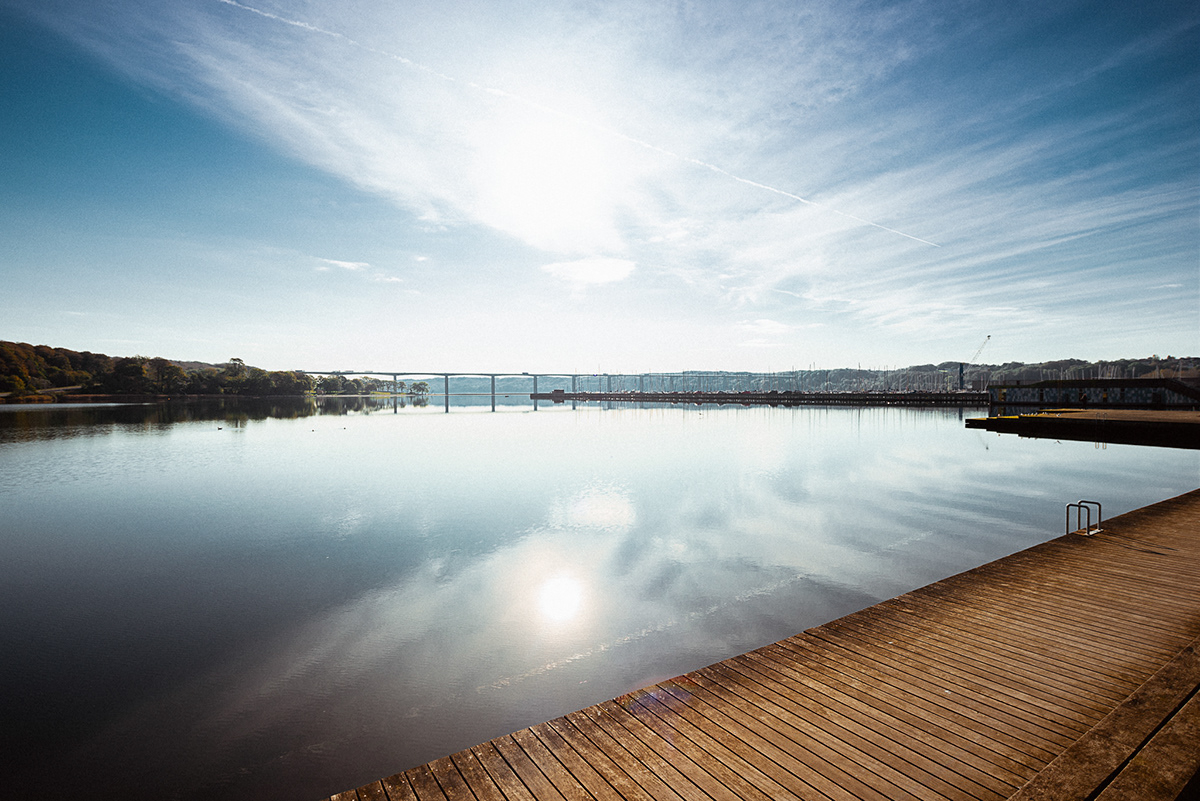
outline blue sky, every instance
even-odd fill
[[[220,362],[235,356],[263,368],[598,371],[897,366],[968,358],[989,334],[985,362],[1200,354],[1200,10],[1191,3],[851,3],[472,2],[152,0],[0,0],[0,338],[110,353]]]

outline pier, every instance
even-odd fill
[[[1200,789],[1200,580],[1200,489],[1062,536],[747,653],[334,795],[330,801],[421,799],[670,799],[677,801],[787,798],[892,801],[896,799],[1178,799]]]
[[[547,400],[557,403],[571,402],[644,403],[674,404],[800,406],[805,405],[836,406],[878,406],[941,407],[986,406],[988,402],[988,393],[967,391],[959,392],[795,392],[789,391],[695,392],[569,392],[557,390],[551,392],[531,394],[533,401]]]
[[[1200,411],[1174,410],[1095,409],[1048,409],[1036,413],[966,419],[965,427],[1019,435],[1027,437],[1193,449],[1200,449]]]

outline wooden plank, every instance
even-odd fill
[[[1176,592],[1190,593],[1195,589],[1163,560],[1170,559],[1192,559],[1195,553],[1173,549],[1167,549],[1157,552],[1117,540],[1115,532],[1108,531],[1089,537],[1067,535],[1053,542],[1061,544],[1070,542],[1071,554],[1063,550],[1037,557],[1032,553],[1025,553],[1018,559],[998,565],[990,564],[981,574],[1004,575],[1022,569],[1028,575],[1043,575],[1055,586],[1067,589],[1072,587],[1106,595],[1120,602],[1136,602],[1143,590],[1151,590],[1169,608],[1179,608],[1184,605],[1170,597]]]
[[[404,772],[382,779],[380,783],[383,787],[388,797],[389,801],[417,801],[417,797],[412,789],[407,776]]]
[[[535,765],[546,779],[555,787],[562,796],[570,801],[595,801],[595,796],[569,771],[565,768],[559,758],[549,750],[545,746],[531,730],[525,729],[513,733],[510,737],[519,746],[531,763]]]
[[[957,618],[963,624],[969,624],[990,635],[1022,642],[1056,648],[1063,658],[1081,661],[1080,655],[1088,654],[1093,665],[1111,675],[1153,673],[1152,665],[1166,660],[1167,656],[1136,654],[1123,651],[1115,652],[1100,641],[1092,642],[1081,636],[1057,637],[1049,620],[1028,615],[1018,610],[1008,611],[1003,615],[995,611],[975,608],[965,608],[957,610]],[[915,613],[944,611],[945,606],[933,600],[915,598],[906,600]]]
[[[583,785],[591,795],[600,801],[619,801],[623,799],[650,799],[634,783],[601,752],[596,749],[584,747],[582,751],[559,733],[553,724],[565,725],[564,719],[560,719],[531,727],[529,731],[539,739],[545,748],[554,754],[577,781]]]
[[[1200,774],[1200,699],[1194,691],[1190,699],[1154,736],[1149,742],[1135,754],[1127,765],[1096,798],[1096,801],[1177,801],[1193,777]]]
[[[944,708],[929,704],[911,695],[893,691],[890,687],[832,663],[797,659],[796,651],[789,651],[778,643],[752,652],[775,669],[824,693],[832,693],[860,709],[869,717],[898,719],[923,732],[927,740],[940,750],[952,753],[951,748],[974,755],[981,761],[984,771],[990,765],[997,769],[1010,772],[1023,780],[1033,773],[1031,766],[1041,766],[1044,762],[994,737],[987,730],[975,725],[973,721]]]
[[[451,758],[447,756],[428,763],[429,768],[445,796],[449,801],[476,801],[474,793],[470,789]]]
[[[1024,630],[1016,637],[1012,628],[997,627],[994,621],[980,621],[965,611],[952,617],[943,616],[926,623],[927,627],[935,625],[948,638],[978,643],[981,648],[989,652],[1006,656],[1015,649],[1031,662],[1048,664],[1059,673],[1092,676],[1098,681],[1124,691],[1140,683],[1141,670],[1127,663],[1115,666],[1096,658],[1089,649],[1075,648],[1056,642],[1047,634],[1044,628],[1032,631]],[[904,616],[895,619],[919,620],[937,612],[939,608],[936,604],[927,606],[918,600],[903,598]]]
[[[470,750],[495,784],[509,801],[533,801],[534,797],[493,745],[494,741],[475,746]]]
[[[684,690],[678,682],[665,687],[667,691],[715,725],[728,732],[758,759],[771,761],[829,798],[847,801],[894,801],[898,798],[911,798],[909,794],[901,792],[889,794],[872,787],[863,780],[864,774],[852,760],[814,742],[807,742],[790,737],[791,732],[781,728],[761,715],[742,708],[696,685]],[[785,738],[796,745],[781,747]]]
[[[472,750],[463,750],[449,757],[478,801],[505,801],[505,797],[476,756]]]
[[[979,582],[968,588],[934,588],[920,596],[945,603],[958,601],[978,607],[985,606],[993,610],[1038,612],[1041,619],[1069,620],[1072,625],[1109,633],[1119,642],[1148,631],[1170,637],[1178,633],[1172,612],[1186,613],[1186,608],[1194,603],[1195,595],[1174,589],[1170,598],[1158,598],[1144,590],[1136,594],[1136,599],[1116,598],[1091,586],[1083,586],[1060,592],[1049,582],[1000,583],[994,580]],[[1175,602],[1190,596],[1192,600],[1181,607]]]
[[[956,625],[954,621],[941,620],[933,621],[904,610],[886,615],[891,627],[903,634],[918,634],[941,647],[965,650],[995,663],[1009,665],[1012,669],[1025,672],[1035,671],[1068,690],[1078,689],[1081,677],[1086,677],[1087,692],[1111,706],[1126,696],[1130,679],[1119,680],[1093,669],[1090,662],[1083,664],[1065,659],[1060,649],[1052,649],[1049,645],[1041,646],[1027,638],[991,637],[976,627]],[[883,616],[886,612],[872,608],[859,613],[865,617]]]
[[[1086,797],[1115,773],[1136,749],[1153,734],[1156,727],[1189,697],[1200,683],[1200,641],[1194,641],[1149,679],[1083,737],[1073,744],[1012,796],[1014,801],[1053,801],[1057,799]],[[1195,744],[1200,742],[1198,738],[1192,741],[1194,753],[1200,753]]]
[[[752,671],[775,683],[788,685],[793,697],[810,699],[804,705],[815,714],[834,716],[858,723],[862,729],[912,749],[936,764],[948,764],[967,781],[1006,795],[1024,781],[1026,773],[1019,764],[992,752],[984,752],[973,742],[950,729],[873,697],[866,704],[862,697],[833,680],[822,681],[816,674],[787,674],[788,666],[780,666],[759,650],[721,664],[743,672]]]
[[[803,685],[781,682],[765,671],[759,671],[750,659],[724,661],[709,668],[724,680],[744,682],[746,689],[788,710],[793,717],[809,719],[822,729],[840,737],[838,730],[846,732],[855,747],[889,763],[899,760],[913,767],[906,775],[930,777],[920,781],[929,787],[940,787],[943,794],[951,798],[971,796],[979,799],[991,795],[1006,798],[1018,785],[1014,778],[1008,782],[1000,781],[990,773],[970,765],[957,764],[945,753],[927,746],[920,730],[904,733],[897,721],[879,717],[864,717],[827,696],[819,697]],[[824,720],[838,728],[830,729],[825,726]]]
[[[676,779],[673,768],[665,772],[656,771],[625,748],[597,722],[600,716],[596,708],[592,708],[567,716],[567,721],[593,747],[601,750],[613,760],[619,761],[622,771],[634,781],[649,797],[683,801],[689,793],[689,781]]]
[[[620,759],[624,772],[638,782],[641,788],[651,797],[657,797],[662,793],[667,793],[670,797],[698,801],[706,797],[674,764],[663,760],[630,735],[626,730],[612,722],[598,705],[568,717],[572,723],[592,746],[603,750],[615,759]]]
[[[886,641],[903,641],[911,647],[925,647],[936,653],[966,658],[990,669],[1028,681],[1036,680],[1040,686],[1060,697],[1072,698],[1076,697],[1099,709],[1108,709],[1123,698],[1125,686],[1106,680],[1096,673],[1080,669],[1080,666],[1035,659],[1014,644],[1002,645],[989,642],[973,636],[970,631],[949,635],[943,626],[922,625],[894,614],[886,620],[887,630],[876,634]],[[1085,687],[1080,687],[1080,674],[1089,676]]]
[[[1022,681],[1019,672],[1003,670],[974,658],[966,651],[957,652],[940,649],[932,642],[925,640],[910,641],[893,628],[885,633],[877,632],[864,617],[858,617],[853,620],[839,621],[836,630],[844,635],[844,642],[854,642],[856,647],[869,648],[905,664],[926,669],[929,675],[942,677],[953,676],[966,685],[979,687],[979,691],[1029,715],[1045,718],[1051,722],[1077,718],[1093,722],[1104,714],[1111,705],[1096,704],[1080,698],[1078,694],[1061,694],[1048,691],[1040,675],[1033,681]]]
[[[1185,578],[1168,569],[1164,572],[1162,557],[1170,556],[1191,558],[1195,550],[1141,545],[1126,537],[1120,525],[1109,521],[1102,533],[1088,537],[1073,534],[1063,536],[997,561],[957,575],[923,589],[935,589],[940,586],[957,587],[963,582],[973,582],[982,577],[996,579],[1003,576],[1020,581],[1028,577],[1041,576],[1056,586],[1108,593],[1117,598],[1136,601],[1136,595],[1122,582],[1161,581],[1170,589],[1188,589]]]
[[[985,627],[997,632],[1019,632],[1025,636],[1046,640],[1054,640],[1062,649],[1090,651],[1097,666],[1121,669],[1131,665],[1140,668],[1156,663],[1157,657],[1127,651],[1129,640],[1116,637],[1098,627],[1078,633],[1072,630],[1083,630],[1079,624],[1063,627],[1063,619],[1015,604],[1005,609],[1000,605],[984,607],[977,603],[954,608],[964,621],[970,620],[973,625]],[[945,615],[952,600],[948,598],[918,598],[909,601],[925,609],[936,609]]]
[[[356,789],[358,801],[388,801],[387,795],[381,782],[378,781]]]
[[[1054,754],[1088,728],[1077,720],[1050,720],[1035,714],[1027,715],[990,696],[986,687],[965,677],[928,667],[911,660],[896,659],[885,653],[855,648],[843,638],[818,628],[809,631],[830,646],[838,659],[873,667],[876,675],[891,675],[894,683],[907,692],[920,693],[926,698],[938,698],[995,729],[1025,740]]]
[[[585,714],[582,712],[556,719],[545,725],[558,739],[576,752],[584,762],[601,776],[623,799],[650,799],[654,797],[639,785],[625,768],[630,766],[631,761],[626,755],[614,750],[606,750],[596,745],[576,726],[570,722],[570,717]],[[634,765],[630,768],[636,773],[641,769],[641,765]]]
[[[987,580],[974,583],[994,598],[999,592],[1000,597],[1040,606],[1072,604],[1072,613],[1088,618],[1115,611],[1135,623],[1168,633],[1172,631],[1171,626],[1159,619],[1157,615],[1144,612],[1140,604],[1146,597],[1146,586],[1141,586],[1135,591],[1113,580],[1111,574],[1098,583],[1096,573],[1089,574],[1087,565],[1078,565],[1079,556],[1063,563],[1064,570],[1053,570],[1050,564],[1041,564],[1034,572],[1032,565],[1023,569],[1005,562],[994,563],[982,574]],[[1183,598],[1194,597],[1194,589],[1190,592],[1174,586],[1169,597],[1160,597],[1158,591],[1172,576],[1160,570],[1149,585],[1157,603],[1162,603],[1168,609],[1186,609],[1188,604],[1174,594],[1183,590]],[[958,588],[952,584],[944,588],[934,585],[927,588],[923,595],[936,598],[943,589],[952,591]],[[1112,609],[1108,609],[1093,602],[1099,592],[1111,601]],[[1095,565],[1095,570],[1103,570],[1104,564]],[[1107,533],[1097,537],[1112,537]]]
[[[563,795],[538,767],[525,753],[510,735],[492,740],[491,744],[529,791],[535,798],[550,801],[574,801],[582,796],[573,795],[569,798]]]
[[[707,720],[684,707],[668,706],[652,692],[642,691],[634,696],[623,696],[618,703],[635,705],[701,748],[714,760],[733,770],[774,799],[791,798],[828,798],[774,763],[761,757],[720,727],[710,726]]]
[[[806,633],[803,637],[788,638],[777,643],[782,649],[799,653],[820,653],[822,663],[870,688],[872,694],[881,694],[908,706],[918,714],[931,714],[939,718],[952,721],[969,730],[977,732],[981,741],[990,741],[1009,748],[1009,752],[1024,755],[1019,761],[1040,766],[1057,754],[1062,748],[1061,738],[1057,743],[1041,736],[1035,736],[996,717],[986,707],[982,709],[975,703],[964,703],[965,697],[920,681],[911,681],[884,666],[860,658],[855,654],[836,647],[831,643]]]
[[[622,739],[628,749],[648,765],[656,764],[643,754],[645,749],[680,772],[715,801],[769,801],[769,797],[755,786],[717,760],[712,759],[689,739],[683,736],[664,738],[657,727],[647,726],[644,719],[611,701],[596,706],[603,718],[624,729],[640,746],[630,745],[628,740]]]
[[[736,673],[713,666],[689,674],[699,685],[736,703],[744,701],[743,709],[759,710],[777,720],[769,725],[798,744],[828,759],[834,753],[842,765],[857,764],[850,771],[866,784],[887,793],[891,797],[923,797],[931,788],[944,798],[964,800],[978,797],[963,789],[961,775],[956,783],[946,781],[944,770],[921,759],[913,752],[894,742],[887,748],[861,735],[857,729],[823,715],[813,715],[801,705],[793,703],[782,694],[787,689],[782,687],[766,688]],[[989,792],[988,797],[1001,797]]]
[[[405,773],[419,801],[446,801],[447,797],[441,788],[429,765],[425,764],[413,768]]]

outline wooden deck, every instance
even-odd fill
[[[966,428],[977,428],[1003,433],[1013,433],[1021,436],[1192,449],[1200,449],[1200,411],[1176,410],[1103,409],[1052,409],[1030,414],[966,419]]]
[[[1199,490],[1104,522],[1099,535],[1069,534],[735,658],[506,736],[338,795],[332,799],[497,799],[669,799],[673,801],[720,801],[724,799],[1034,799],[1178,799],[1200,768],[1200,653],[1200,494]]]

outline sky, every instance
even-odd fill
[[[0,0],[0,338],[104,353],[216,362],[236,357],[264,369],[600,372],[896,367],[974,358],[989,363],[1200,355],[1200,6],[1187,2],[656,2],[649,0],[518,2],[358,0]]]

